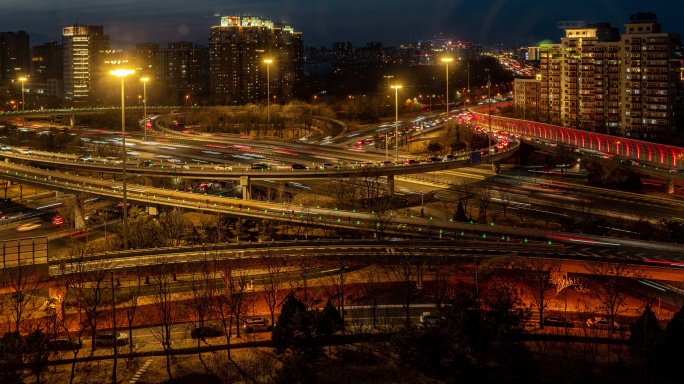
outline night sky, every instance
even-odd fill
[[[462,40],[472,40],[480,44],[533,45],[547,39],[556,42],[562,33],[556,27],[556,21],[579,20],[590,22],[605,21],[622,28],[630,14],[638,12],[656,12],[665,32],[684,33],[684,0],[576,0],[572,1],[550,0],[338,0],[117,0],[1,0],[0,5],[0,31],[26,30],[31,36],[31,45],[50,40],[61,41],[61,26],[77,23],[104,26],[114,48],[131,48],[135,43],[185,41],[207,45],[211,26],[219,24],[219,15],[252,15],[274,20],[281,20],[302,32],[305,46],[328,46],[337,41],[348,41],[357,46],[373,41],[381,41],[388,47],[436,37],[450,37]]]

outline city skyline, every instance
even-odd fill
[[[113,48],[132,48],[136,43],[186,41],[207,45],[211,27],[219,24],[221,15],[249,15],[280,20],[302,32],[305,45],[314,47],[327,46],[337,41],[349,41],[358,46],[370,41],[380,41],[389,46],[412,43],[420,40],[440,37],[474,41],[480,44],[536,45],[545,40],[555,40],[561,36],[561,31],[556,28],[556,22],[572,20],[591,22],[608,22],[621,29],[629,15],[638,12],[655,12],[666,30],[679,34],[684,23],[684,5],[674,1],[663,1],[651,4],[644,9],[642,3],[635,0],[622,1],[610,0],[598,1],[579,0],[570,8],[558,2],[542,2],[531,0],[513,2],[502,0],[473,3],[458,1],[448,4],[439,1],[399,4],[384,0],[369,4],[354,0],[339,4],[318,4],[304,0],[288,3],[266,0],[228,5],[213,0],[190,6],[185,2],[150,0],[142,5],[130,0],[117,0],[107,4],[93,4],[80,0],[57,3],[46,1],[0,5],[3,30],[26,30],[31,36],[31,45],[51,40],[60,41],[61,26],[77,23],[92,25],[103,25],[111,38]]]

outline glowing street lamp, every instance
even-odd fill
[[[392,85],[391,88],[395,90],[395,162],[398,163],[398,147],[399,141],[398,132],[398,90],[402,88],[402,86],[400,85]]]
[[[128,250],[128,236],[127,229],[128,231],[127,218],[127,200],[126,177],[126,164],[127,154],[125,134],[125,109],[124,86],[124,78],[128,75],[133,74],[135,70],[120,69],[110,71],[110,74],[117,76],[121,79],[121,120],[122,142],[123,160],[122,165],[122,184],[123,202],[122,200],[123,208],[123,235],[124,249]]]
[[[274,61],[271,59],[264,59],[264,63],[266,64],[267,68],[267,125],[266,130],[267,132],[270,126],[270,64]]]
[[[189,97],[189,95],[186,95],[185,98],[185,107],[187,108]]]
[[[147,77],[143,77],[140,79],[143,83],[143,98],[144,118],[144,125],[143,129],[144,133],[144,140],[146,141],[147,122],[146,103],[147,105],[146,90],[146,84],[149,80],[149,78]]]
[[[449,70],[449,65],[453,60],[453,58],[449,57],[445,57],[440,60],[445,63],[446,67],[446,114],[447,128],[449,125],[449,76],[448,78]]]

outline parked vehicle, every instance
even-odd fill
[[[305,170],[308,168],[302,164],[296,163],[294,164],[292,164],[291,167],[292,170]]]
[[[420,317],[420,323],[425,326],[434,325],[435,325],[441,320],[438,316],[430,314],[432,313],[430,312],[423,312]]]
[[[611,326],[610,322],[604,317],[600,317],[596,316],[598,317],[593,317],[587,320],[586,323],[587,327],[597,329],[610,330]],[[619,330],[620,326],[617,322],[613,322],[612,326],[612,330]]]
[[[207,338],[223,336],[224,334],[223,330],[216,327],[210,326],[203,326],[195,328],[191,331],[191,337],[195,339],[200,338]]]
[[[564,317],[560,316],[548,316],[550,317],[546,317],[543,321],[544,326],[548,326],[561,327],[571,328],[573,327],[573,323],[572,322],[568,322]]]
[[[272,328],[269,324],[269,320],[259,317],[255,317],[244,321],[243,328],[246,333],[261,332],[269,331]]]
[[[127,345],[129,342],[129,338],[128,334],[122,332],[118,332],[115,334],[112,332],[100,332],[95,337],[95,346],[104,346]]]
[[[49,340],[47,344],[47,349],[51,351],[71,351],[82,348],[82,342],[72,341],[68,339],[56,339],[54,340]]]

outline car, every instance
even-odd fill
[[[96,347],[99,346],[104,346],[127,345],[129,342],[129,337],[127,333],[120,332],[116,332],[116,335],[112,332],[101,332],[96,334],[94,342]]]
[[[251,170],[269,170],[270,168],[271,167],[267,164],[261,163],[254,163],[256,164],[252,164],[250,167]]]
[[[141,162],[140,163],[141,166],[145,166],[149,167],[154,166],[154,165],[153,161],[149,160],[145,160]]]
[[[420,164],[420,162],[414,159],[410,159],[406,160],[405,164],[409,165],[413,165]]]
[[[452,154],[448,154],[444,156],[442,160],[445,161],[453,161],[455,158],[456,157]]]
[[[246,333],[263,332],[271,330],[271,326],[269,324],[269,320],[259,317],[255,317],[246,320],[243,324],[243,328]]]
[[[224,171],[228,170],[229,167],[225,166],[216,166],[215,165],[214,170],[220,171]]]
[[[30,231],[38,228],[42,225],[39,223],[26,223],[28,224],[19,225],[21,226],[17,227],[17,231],[23,232],[26,231]]]
[[[440,162],[443,160],[438,157],[430,157],[425,160],[429,163],[433,163]]]
[[[200,338],[202,339],[207,338],[223,336],[224,335],[224,331],[216,327],[212,326],[201,326],[191,330],[191,337],[195,339]]]
[[[361,162],[361,167],[372,167],[376,165],[370,162],[363,162],[362,164]]]
[[[333,167],[333,164],[331,163],[324,163],[319,166],[320,171],[321,170],[325,170]]]
[[[440,318],[436,315],[432,315],[431,312],[423,312],[420,317],[420,323],[425,326],[434,325],[435,325],[439,322]]]
[[[574,327],[572,322],[568,322],[564,317],[560,316],[548,316],[550,317],[546,317],[543,321],[544,326],[548,326],[563,327],[570,328]]]
[[[293,164],[291,166],[292,171],[293,170],[305,170],[308,168],[305,165],[297,163]]]
[[[78,341],[73,341],[68,339],[64,339],[60,338],[60,339],[49,340],[47,343],[47,349],[51,351],[71,351],[82,348],[82,343]]]
[[[386,167],[391,166],[394,164],[391,161],[387,160],[383,161],[378,164],[383,167]]]
[[[596,316],[598,317],[594,317],[587,319],[586,324],[588,328],[608,330],[611,329],[610,322],[604,317],[600,317]],[[619,330],[620,326],[617,322],[613,322],[612,331]]]

